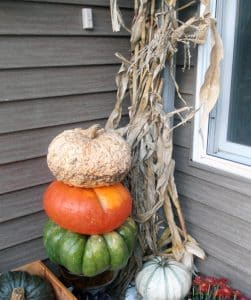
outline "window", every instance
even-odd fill
[[[210,115],[208,126],[208,132],[202,134],[207,142],[204,146],[199,142],[198,129],[198,115],[195,119],[195,125],[193,149],[193,161],[203,162],[236,174],[251,178],[251,76],[251,1],[241,0],[214,0],[211,4],[211,8],[212,14],[216,16],[218,29],[222,37],[224,48],[224,59],[222,64],[221,83],[221,90],[218,102],[216,106]],[[209,62],[210,42],[208,44],[199,48],[198,59],[197,82],[196,94],[198,99],[199,89]]]

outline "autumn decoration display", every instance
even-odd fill
[[[132,209],[132,198],[126,187],[120,182],[125,176],[129,170],[131,162],[130,146],[113,130],[106,131],[95,125],[85,130],[79,128],[65,131],[54,138],[49,147],[47,158],[48,165],[57,180],[50,184],[44,194],[43,201],[45,211],[49,219],[44,228],[43,240],[45,248],[50,259],[54,262],[66,268],[70,273],[90,277],[95,276],[107,270],[116,271],[124,267],[132,254],[136,239],[137,232],[135,222],[130,216]]]
[[[184,70],[190,67],[190,47],[205,43],[208,30],[211,29],[212,45],[210,63],[200,93],[201,128],[218,98],[219,88],[220,62],[223,56],[223,47],[215,23],[209,12],[209,1],[201,0],[204,9],[201,16],[191,18],[181,23],[177,14],[194,3],[194,0],[178,8],[175,0],[134,0],[134,16],[131,31],[131,57],[127,58],[119,54],[115,54],[121,61],[121,66],[116,77],[117,91],[116,103],[103,130],[97,124],[85,130],[79,128],[65,131],[54,138],[49,147],[47,159],[49,168],[56,179],[48,188],[44,195],[44,208],[50,219],[44,227],[44,245],[51,260],[63,266],[71,273],[92,277],[107,270],[121,270],[110,288],[116,299],[122,299],[129,282],[135,279],[137,291],[145,300],[181,300],[188,295],[191,285],[192,289],[191,299],[202,300],[216,299],[221,300],[231,299],[229,295],[236,300],[240,300],[243,296],[229,287],[225,280],[214,285],[205,280],[195,279],[192,285],[192,273],[194,269],[194,257],[205,258],[205,254],[197,242],[187,231],[174,179],[175,163],[172,156],[173,146],[173,130],[188,121],[195,115],[196,109],[188,105],[180,93],[174,74],[175,62],[174,57],[181,45],[184,50]],[[173,100],[173,95],[164,102],[163,91],[163,74],[167,69],[169,80],[182,104],[171,111],[165,109],[165,103]],[[125,25],[116,0],[110,0],[113,29],[117,31]],[[130,94],[129,119],[127,126],[119,127],[122,114],[122,106],[127,94]],[[132,211],[132,198],[121,182],[125,177],[134,201],[133,215],[138,224],[137,228],[130,215]],[[138,248],[133,252],[136,238],[138,239]],[[176,116],[176,123],[171,122]]]

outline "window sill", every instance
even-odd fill
[[[197,168],[203,169],[212,173],[220,174],[221,175],[231,177],[237,180],[245,181],[250,184],[251,182],[251,167],[246,165],[244,165],[230,161],[217,157],[216,157],[209,155],[205,155],[192,159],[190,159],[189,164],[191,166]]]

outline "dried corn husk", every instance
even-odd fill
[[[120,31],[121,27],[121,26],[125,29],[130,32],[130,31],[126,26],[123,20],[122,15],[117,3],[117,0],[110,0],[111,19],[112,23],[112,28],[114,32],[116,32]]]
[[[207,5],[203,17],[195,16],[184,22],[178,20],[177,15],[176,0],[148,0],[135,0],[135,14],[131,34],[131,59],[121,57],[122,65],[116,79],[118,91],[115,107],[106,124],[107,129],[114,129],[118,128],[121,117],[121,107],[128,88],[132,105],[129,108],[129,123],[124,127],[116,130],[125,137],[132,150],[132,167],[127,180],[134,199],[134,216],[139,226],[139,246],[126,269],[121,272],[114,284],[114,292],[118,291],[122,292],[134,276],[137,269],[141,267],[143,260],[155,255],[170,257],[183,262],[192,268],[194,255],[204,259],[205,254],[198,244],[187,232],[176,188],[174,177],[174,168],[175,164],[172,158],[173,146],[172,133],[174,128],[183,124],[194,116],[195,109],[187,106],[186,102],[179,93],[179,88],[173,72],[174,68],[173,58],[178,50],[178,44],[183,44],[188,54],[184,57],[189,59],[189,49],[192,45],[203,44],[206,39],[209,26],[213,29],[214,45],[211,56],[211,66],[207,73],[206,79],[202,89],[202,101],[201,105],[207,113],[212,107],[216,100],[219,86],[219,65],[222,54],[222,47],[220,39],[216,32],[214,22],[208,12],[209,1],[202,1]],[[169,69],[177,94],[183,102],[184,106],[171,112],[165,112],[164,108],[162,72],[166,65]],[[180,120],[179,124],[173,126],[171,120],[176,115]],[[178,9],[185,9],[196,1],[192,1]],[[190,63],[184,62],[184,69]],[[216,89],[215,93],[212,89]]]

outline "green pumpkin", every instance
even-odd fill
[[[101,273],[107,270],[118,270],[124,267],[132,253],[134,246],[137,232],[135,222],[129,217],[124,224],[115,231],[101,235],[95,235],[87,236],[71,232],[62,228],[49,219],[45,226],[43,236],[44,243],[48,256],[52,261],[65,267],[69,271],[74,274],[83,274],[84,276],[91,277]]]
[[[31,275],[26,272],[22,271],[14,271],[5,273],[0,276],[0,299],[9,300],[11,299],[12,292],[14,288],[20,288],[24,289],[25,300],[53,300],[55,299],[53,290],[49,283],[40,277],[35,275]]]

